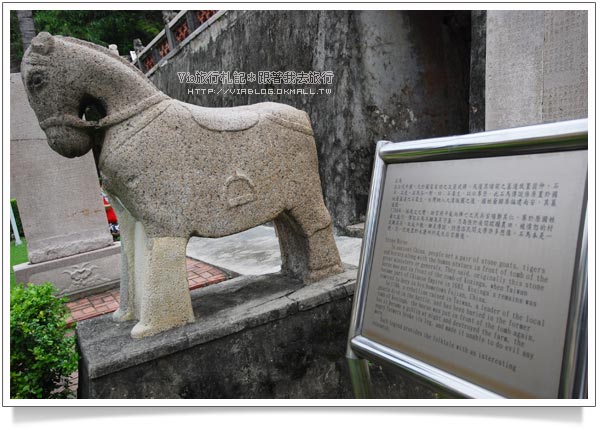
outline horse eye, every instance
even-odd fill
[[[37,89],[41,87],[44,83],[44,80],[42,74],[38,73],[36,73],[31,76],[29,80],[30,86],[33,89]]]

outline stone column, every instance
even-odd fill
[[[486,130],[491,130],[583,118],[587,117],[588,92],[587,51],[588,36],[587,11],[487,11],[486,59],[486,93],[485,116]]]
[[[11,196],[17,199],[20,214],[27,241],[29,262],[14,267],[16,282],[33,283],[52,282],[63,294],[76,295],[113,287],[119,284],[120,264],[120,245],[114,243],[110,234],[92,153],[73,160],[63,157],[51,150],[27,99],[19,72],[11,75],[11,112],[11,155]]]

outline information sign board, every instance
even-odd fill
[[[357,356],[386,361],[461,396],[474,397],[546,398],[575,397],[582,391],[581,368],[586,343],[585,326],[587,267],[586,215],[587,197],[587,121],[583,120],[400,144],[383,142],[378,145],[349,346]]]

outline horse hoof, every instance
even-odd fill
[[[113,314],[112,318],[114,322],[123,322],[128,321],[134,319],[134,316],[132,312],[123,310],[119,307]]]
[[[135,339],[139,339],[141,338],[150,336],[159,332],[161,330],[158,330],[154,327],[138,322],[133,328],[131,332],[131,337]]]
[[[150,336],[185,325],[194,321],[193,315],[185,320],[180,320],[157,323],[147,323],[138,322],[133,328],[131,332],[131,338],[137,339]]]

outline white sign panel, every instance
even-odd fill
[[[587,119],[400,143],[379,142],[377,147],[348,343],[347,357],[355,395],[362,398],[373,395],[366,359],[400,369],[447,394],[471,398],[587,398],[587,180],[588,146]]]
[[[507,397],[530,398],[556,398],[558,394],[570,303],[587,178],[587,151],[575,151],[496,157],[389,164],[386,170],[361,333],[365,337]]]

